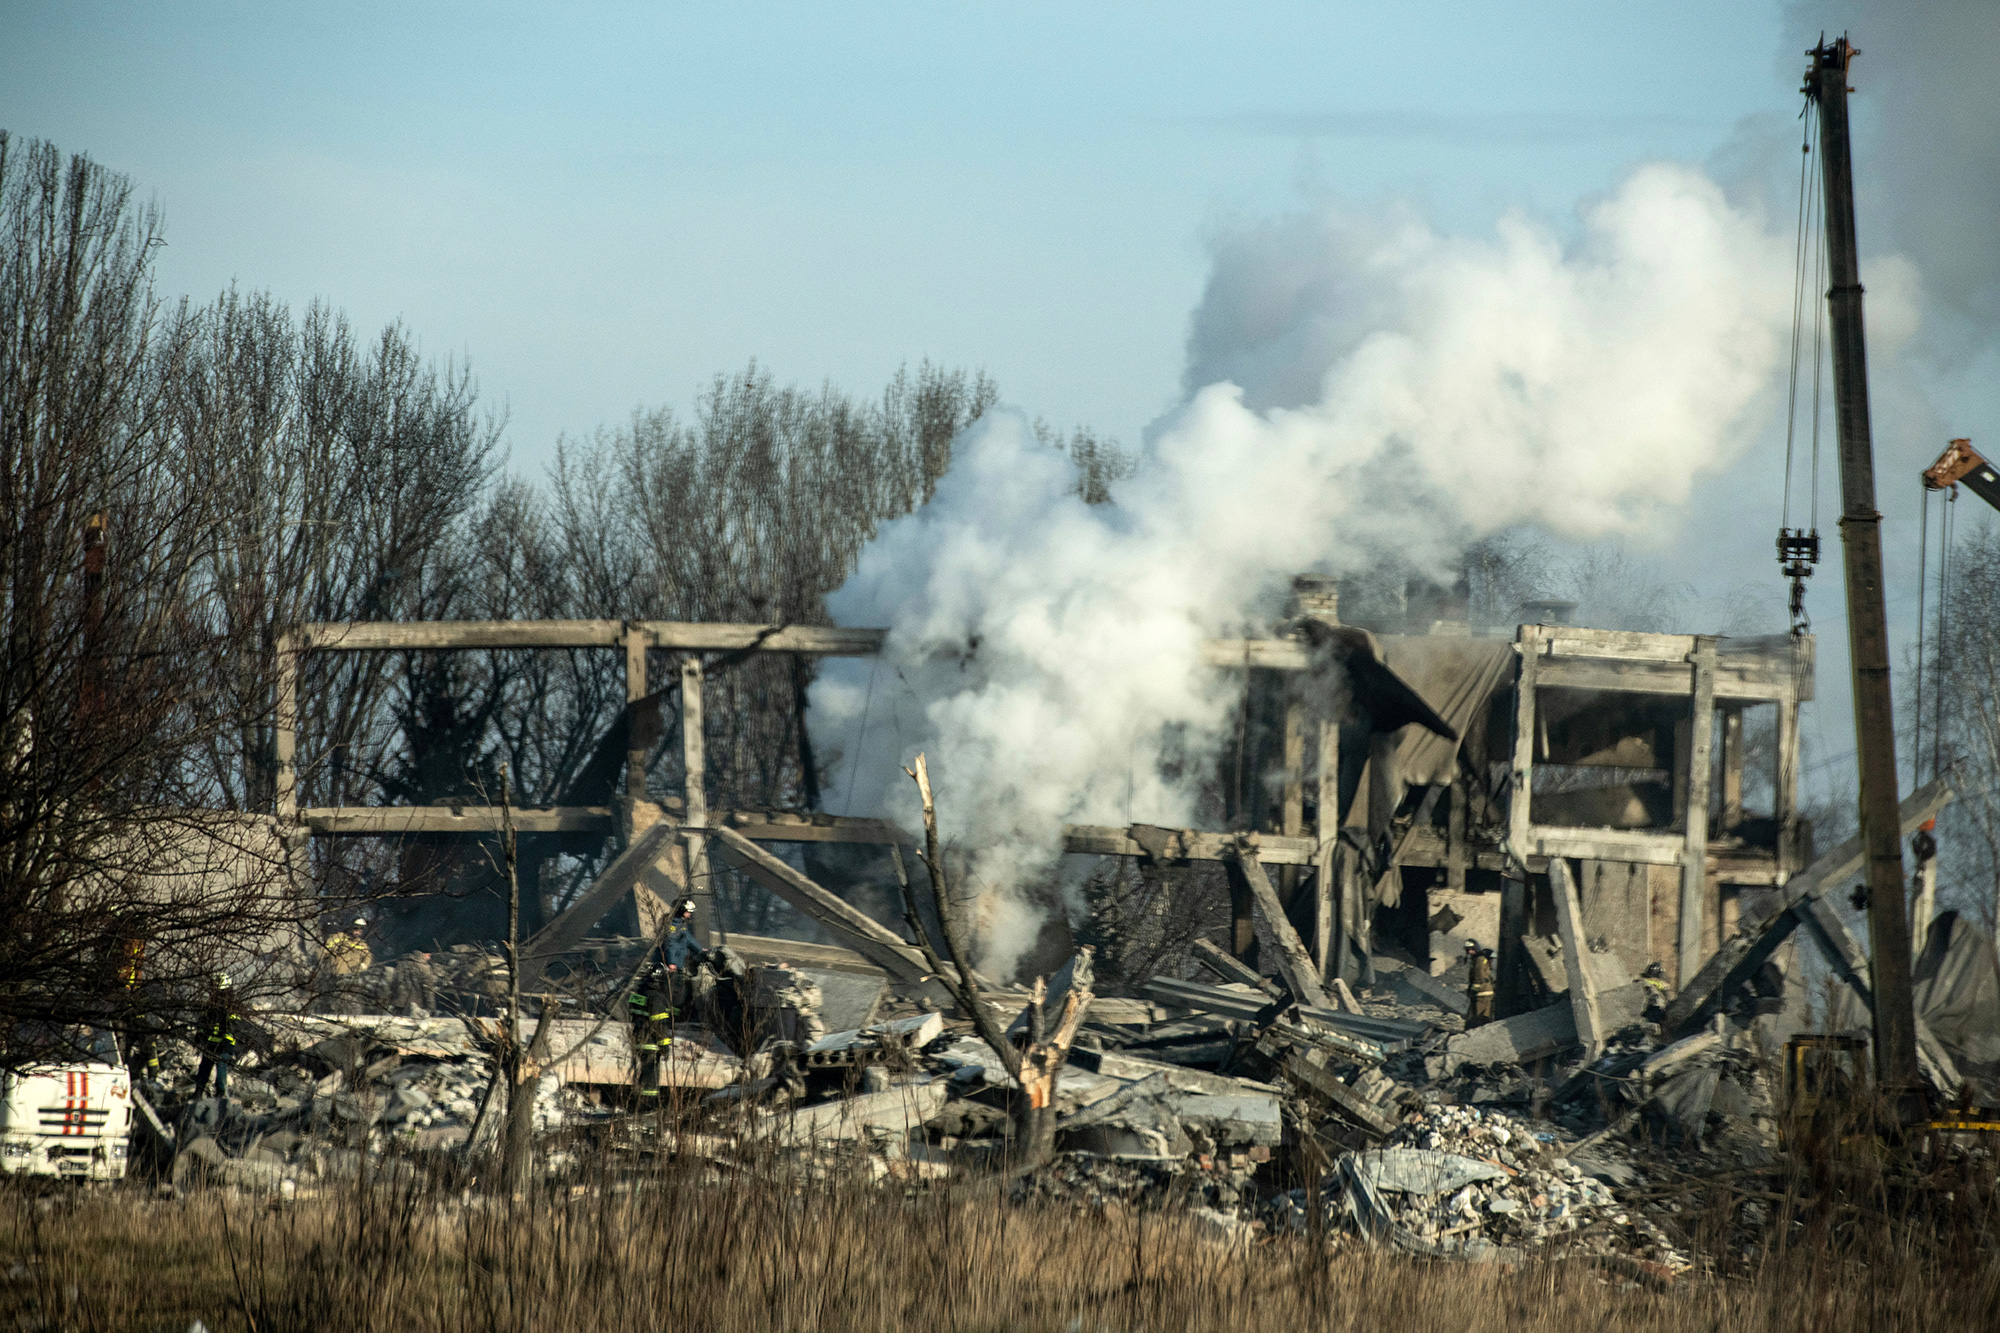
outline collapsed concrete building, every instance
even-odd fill
[[[1648,1178],[1654,1168],[1771,1170],[1800,1101],[1780,1084],[1771,1047],[1802,994],[1784,975],[1802,930],[1861,1008],[1868,1003],[1867,961],[1826,896],[1849,883],[1862,857],[1855,842],[1816,855],[1797,811],[1797,706],[1812,695],[1811,641],[1620,633],[1569,626],[1554,606],[1502,633],[1475,633],[1449,603],[1346,621],[1326,584],[1302,579],[1292,612],[1266,636],[1210,642],[1209,663],[1248,675],[1223,828],[1067,827],[1068,853],[1223,866],[1233,894],[1226,941],[1198,940],[1185,975],[1152,977],[1133,994],[1093,995],[1089,950],[1078,950],[1047,984],[1070,1018],[1046,1083],[1056,1157],[1013,1188],[1060,1201],[1181,1201],[1230,1245],[1258,1232],[1336,1229],[1431,1257],[1494,1258],[1561,1241],[1666,1280],[1698,1262]],[[773,844],[901,849],[909,835],[887,823],[807,812],[707,810],[700,784],[648,801],[634,751],[625,794],[605,805],[507,811],[514,827],[611,840],[617,853],[590,887],[522,944],[522,987],[554,1035],[532,1110],[554,1175],[683,1155],[769,1153],[819,1174],[844,1163],[899,1183],[1012,1167],[1014,1115],[1028,1091],[973,1010],[1019,1034],[1042,991],[985,982],[977,993],[902,923],[822,884]],[[370,1154],[477,1151],[492,1125],[503,957],[464,945],[466,968],[431,976],[418,1013],[396,1002],[339,1015],[257,1014],[269,1048],[237,1082],[239,1103],[179,1103],[160,1122],[177,1179],[289,1190],[360,1171]],[[698,1002],[677,1029],[661,1082],[677,1098],[675,1128],[633,1110],[635,1054],[614,978],[646,951],[671,898],[703,895],[714,865],[727,865],[792,906],[822,941],[713,932],[731,961],[734,1009]],[[643,706],[648,650],[678,651],[683,710],[700,718],[704,652],[877,652],[880,630],[595,622],[309,627],[291,649],[365,650],[581,646],[624,650],[631,704]],[[1990,941],[1944,915],[1920,963],[1927,1078],[1946,1096],[2000,1073],[2000,980]],[[490,837],[504,817],[497,807],[296,808],[290,769],[280,771],[281,822],[312,836]],[[1496,1016],[1470,1023],[1460,961],[1467,943],[1497,951]],[[1813,1039],[1798,1068],[1823,1071],[1867,1044],[1851,1033]],[[1952,798],[1936,783],[1903,803],[1909,830]],[[700,727],[684,733],[686,771],[703,773]]]
[[[1524,623],[1510,633],[1473,632],[1460,601],[1414,599],[1414,611],[1343,622],[1332,580],[1299,579],[1295,612],[1270,638],[1211,641],[1208,663],[1245,674],[1243,721],[1227,765],[1238,777],[1217,830],[1069,826],[1065,852],[1237,865],[1243,835],[1252,835],[1290,919],[1324,973],[1357,982],[1371,975],[1378,937],[1400,959],[1440,972],[1467,941],[1497,950],[1502,1013],[1532,1006],[1549,991],[1551,950],[1558,923],[1546,876],[1551,856],[1574,860],[1586,936],[1608,943],[1630,977],[1657,961],[1674,984],[1712,955],[1742,915],[1810,860],[1810,831],[1797,817],[1798,706],[1813,695],[1810,637],[1742,639],[1597,631],[1560,623]],[[777,858],[750,854],[768,843],[889,845],[907,835],[879,821],[835,818],[816,812],[709,812],[702,789],[701,652],[872,653],[881,631],[621,622],[310,626],[285,647],[294,652],[588,647],[624,650],[632,706],[647,700],[646,651],[680,651],[687,785],[680,798],[645,799],[642,755],[629,755],[626,791],[610,803],[515,811],[520,833],[618,839],[625,851],[536,942],[537,957],[571,948],[615,909],[641,934],[667,895],[705,888],[698,868],[714,851],[871,962],[897,934],[829,895],[805,892]],[[299,809],[295,804],[295,699],[280,700],[278,815],[315,836],[491,836],[501,824],[497,807]],[[1257,949],[1250,892],[1232,868],[1233,954],[1247,958]]]

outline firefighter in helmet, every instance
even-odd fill
[[[692,975],[707,957],[693,930],[695,903],[691,896],[676,900],[667,936],[660,947],[660,955],[641,971],[628,998],[632,1029],[632,1042],[638,1065],[636,1079],[641,1098],[658,1097],[661,1063],[672,1044],[673,1021],[687,1001]]]
[[[236,1059],[237,1044],[234,1027],[238,1017],[234,1012],[234,997],[232,981],[228,973],[219,971],[213,975],[209,999],[204,1016],[200,1042],[201,1058],[196,1072],[195,1097],[205,1096],[211,1070],[214,1074],[214,1097],[226,1098],[229,1069]]]
[[[1492,950],[1481,947],[1471,940],[1464,945],[1468,972],[1467,990],[1468,1000],[1466,1025],[1469,1029],[1493,1020],[1495,1009],[1495,986]]]

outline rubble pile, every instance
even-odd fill
[[[1624,1160],[1605,1154],[1572,1161],[1556,1152],[1556,1134],[1480,1108],[1437,1104],[1410,1114],[1382,1148],[1342,1155],[1321,1201],[1328,1226],[1348,1223],[1361,1234],[1415,1253],[1439,1257],[1518,1258],[1529,1248],[1554,1240],[1573,1242],[1585,1253],[1622,1253],[1678,1273],[1694,1266],[1649,1213],[1652,1207],[1621,1196],[1620,1186],[1646,1187],[1646,1177]],[[1272,1223],[1303,1232],[1309,1223],[1306,1191],[1292,1190],[1272,1201],[1268,1213]]]
[[[1597,998],[1609,1029],[1586,1060],[1567,996],[1509,1018],[1466,1024],[1464,992],[1405,963],[1381,957],[1372,986],[1329,988],[1326,1005],[1300,1003],[1286,985],[1224,960],[1206,981],[1155,977],[1141,997],[1094,997],[1050,1085],[1054,1157],[1030,1172],[1016,1171],[1019,1086],[971,1022],[908,993],[882,1004],[879,983],[835,1007],[820,986],[856,980],[784,965],[728,967],[700,991],[700,1022],[678,1022],[659,1074],[673,1117],[638,1095],[631,1029],[623,1014],[558,1018],[534,1106],[544,1171],[639,1169],[678,1154],[705,1157],[718,1181],[755,1170],[852,1171],[901,1187],[1007,1171],[1010,1198],[1091,1210],[1180,1209],[1229,1246],[1283,1237],[1338,1237],[1436,1259],[1517,1261],[1556,1246],[1662,1282],[1704,1263],[1678,1222],[1692,1179],[1771,1167],[1780,1144],[1767,1012],[1712,1012],[1698,1029],[1670,1041],[1647,989],[1622,983]],[[423,1016],[420,1008],[401,1015],[257,1015],[260,1034],[233,1073],[228,1101],[175,1096],[190,1079],[191,1051],[169,1052],[147,1094],[158,1109],[173,1181],[292,1193],[382,1162],[467,1151],[492,1077],[497,1020]],[[1021,1026],[1025,994],[987,991],[995,1018]],[[1749,1244],[1758,1219],[1746,1203],[1739,1220]],[[829,1032],[828,1011],[865,1022]]]

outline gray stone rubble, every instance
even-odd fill
[[[1609,1257],[1666,1282],[1698,1262],[1678,1221],[1686,1176],[1770,1166],[1778,1145],[1770,1036],[1761,1012],[1715,1013],[1699,1031],[1668,1041],[1636,982],[1598,996],[1611,1036],[1595,1060],[1582,1064],[1571,1007],[1562,1001],[1468,1031],[1447,977],[1412,983],[1413,968],[1385,963],[1377,983],[1337,1016],[1247,984],[1153,983],[1146,1001],[1112,1000],[1088,1023],[1055,1081],[1056,1158],[1012,1179],[1011,1194],[1092,1209],[1182,1207],[1218,1242],[1234,1246],[1285,1235],[1329,1236],[1440,1259],[1514,1261],[1551,1246]],[[673,1139],[634,1097],[629,1037],[620,1017],[567,1016],[556,1024],[558,1060],[538,1086],[534,1110],[547,1172],[579,1171],[594,1152],[627,1164],[689,1148],[732,1162],[749,1146],[819,1171],[859,1165],[873,1178],[913,1185],[1009,1165],[1015,1084],[967,1022],[891,997],[882,1015],[871,991],[859,1026],[829,1032],[816,980],[791,967],[753,967],[743,974],[745,1026],[733,1044],[698,1023],[677,1029],[662,1081],[681,1125]],[[264,1038],[234,1073],[230,1102],[176,1100],[193,1052],[173,1051],[153,1094],[177,1134],[164,1151],[172,1181],[293,1194],[377,1162],[414,1164],[465,1150],[491,1076],[494,1020],[432,1016],[417,1008],[401,1015],[256,1015]],[[1018,1013],[1019,995],[995,995],[996,1013]]]

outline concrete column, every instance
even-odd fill
[[[1716,640],[1714,636],[1696,636],[1692,656],[1693,674],[1685,815],[1686,840],[1682,854],[1680,908],[1677,942],[1678,976],[1684,980],[1694,977],[1703,956],[1703,926],[1707,887],[1708,813],[1713,729]]]

